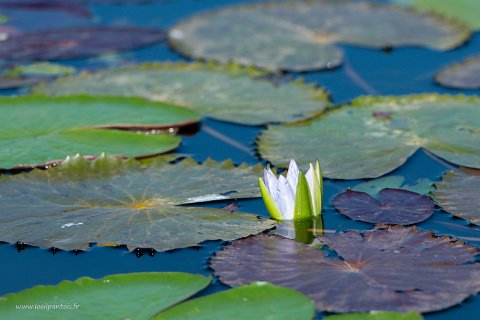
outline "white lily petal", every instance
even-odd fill
[[[285,220],[293,220],[294,214],[295,197],[291,190],[291,189],[287,180],[284,176],[280,175],[278,181],[278,199],[277,204]]]
[[[295,160],[291,159],[288,170],[287,176],[286,178],[292,191],[294,197],[295,197],[298,181],[299,170]]]
[[[312,206],[313,212],[316,212],[315,194],[315,190],[314,179],[317,179],[315,171],[312,165],[311,163],[309,169],[305,175],[309,188],[311,198],[312,202]]]
[[[264,182],[266,186],[274,201],[277,202],[278,188],[278,180],[275,175],[268,166],[264,171]]]

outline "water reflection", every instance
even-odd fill
[[[315,246],[317,236],[323,235],[323,217],[321,214],[320,216],[313,218],[309,220],[295,221],[284,221],[279,223],[273,233],[307,244],[314,244]]]

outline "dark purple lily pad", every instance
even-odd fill
[[[41,11],[45,10],[62,11],[71,14],[87,18],[90,18],[92,15],[89,9],[77,2],[69,0],[0,0],[0,9],[12,9]]]
[[[363,312],[373,310],[433,312],[453,306],[480,290],[480,264],[475,263],[475,257],[478,253],[477,247],[453,240],[447,236],[437,237],[430,232],[421,231],[415,227],[390,226],[385,228],[379,225],[376,229],[362,233],[354,231],[324,236],[317,238],[340,256],[329,259],[326,253],[296,241],[276,236],[259,235],[236,241],[217,254],[211,261],[211,266],[222,282],[231,286],[237,286],[255,281],[267,281],[274,284],[291,288],[305,294],[315,301],[318,309],[333,312]]]
[[[434,202],[427,196],[406,190],[390,188],[385,188],[379,192],[379,199],[377,200],[367,193],[349,190],[335,197],[333,204],[338,211],[352,219],[372,223],[381,223],[407,225],[415,224],[427,219],[433,214],[434,208]]]
[[[0,59],[15,61],[54,60],[58,60],[90,57],[102,54],[128,50],[155,44],[164,40],[164,32],[159,30],[146,29],[131,27],[90,27],[86,28],[71,28],[36,32],[32,32],[15,35],[4,41],[0,47]]]

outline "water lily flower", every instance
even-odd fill
[[[310,167],[306,174],[299,170],[295,161],[291,159],[286,177],[280,174],[278,179],[268,166],[264,170],[264,178],[259,178],[259,183],[261,194],[267,209],[272,218],[279,221],[286,220],[299,220],[308,219],[320,215],[322,210],[323,182],[322,172],[318,161],[316,161],[315,166],[310,163]]]

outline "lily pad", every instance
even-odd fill
[[[461,89],[480,89],[480,55],[469,58],[462,62],[446,67],[436,74],[435,79],[438,83],[444,86],[452,88]]]
[[[266,283],[259,283],[257,282],[215,294],[191,300],[172,307],[160,313],[153,318],[158,320],[179,319],[199,320],[222,319],[251,320],[251,319],[266,320],[272,319],[279,320],[289,320],[293,319],[304,320],[310,320],[314,318],[315,314],[315,305],[309,298],[291,289],[276,286]]]
[[[36,91],[52,95],[62,95],[80,93],[86,93],[96,95],[106,95],[136,96],[153,100],[171,103],[191,108],[209,117],[225,121],[249,125],[259,125],[275,122],[293,122],[309,118],[321,112],[329,105],[328,96],[325,91],[303,83],[299,81],[281,85],[276,85],[271,82],[254,78],[264,76],[265,73],[249,68],[242,68],[234,65],[226,66],[219,66],[197,63],[190,64],[180,63],[157,63],[118,68],[114,68],[92,74],[83,74],[79,76],[61,79],[51,84],[47,84],[36,89]]]
[[[40,62],[24,65],[17,65],[7,70],[4,74],[4,76],[13,77],[50,77],[71,75],[75,73],[76,69],[74,67],[58,64],[46,62]]]
[[[370,195],[374,198],[378,199],[379,193],[382,190],[386,188],[391,188],[407,190],[413,192],[426,195],[433,190],[433,183],[431,180],[424,178],[419,179],[411,184],[406,184],[404,176],[395,175],[393,176],[388,176],[370,180],[359,184],[351,189],[355,191],[368,193]]]
[[[348,105],[334,109],[313,120],[296,125],[269,126],[267,130],[261,133],[258,143],[258,150],[262,157],[281,167],[286,167],[288,159],[296,159],[299,164],[306,164],[316,158],[320,161],[325,176],[330,178],[345,179],[374,178],[381,176],[401,166],[419,148],[427,148],[437,156],[453,163],[469,167],[480,168],[480,131],[478,127],[480,116],[480,98],[474,97],[428,94],[391,97],[363,97],[355,99]]]
[[[354,231],[323,236],[318,239],[337,253],[339,257],[327,257],[327,253],[295,241],[277,236],[267,236],[263,234],[236,241],[218,253],[211,261],[211,266],[222,282],[234,287],[253,281],[266,281],[293,289],[305,294],[315,301],[318,309],[333,312],[366,312],[372,310],[378,310],[408,312],[428,312],[440,310],[453,306],[480,290],[480,268],[474,257],[478,254],[477,248],[459,241],[452,241],[448,236],[436,237],[430,232],[421,231],[414,227],[391,226],[361,233]]]
[[[427,13],[423,13],[392,6],[366,3],[296,1],[298,2],[282,2],[231,7],[195,16],[172,27],[168,35],[171,45],[183,54],[196,58],[210,59],[224,63],[232,61],[245,65],[252,65],[271,70],[287,70],[302,71],[331,68],[341,64],[342,51],[333,44],[338,42],[375,48],[406,46],[419,46],[442,50],[452,49],[466,41],[470,36],[468,29],[464,26]]]
[[[146,167],[133,160],[126,160],[104,156],[90,162],[79,155],[47,170],[36,170],[25,174],[0,176],[0,241],[14,243],[19,241],[30,245],[48,248],[53,247],[65,250],[86,250],[92,242],[102,246],[113,246],[126,245],[130,251],[136,248],[151,248],[160,251],[193,246],[207,240],[232,240],[261,232],[274,226],[275,221],[260,219],[251,214],[236,213],[214,208],[198,208],[181,205],[192,203],[258,197],[257,180],[262,171],[261,166],[249,167],[245,165],[235,168],[231,161],[220,163],[208,161],[200,166],[190,158],[174,165],[159,160]]]
[[[159,311],[163,310],[184,300],[205,288],[210,282],[210,277],[183,273],[132,273],[111,275],[98,280],[87,277],[83,277],[73,281],[66,280],[55,286],[36,286],[18,293],[8,294],[0,298],[0,312],[5,319],[33,319],[37,320],[90,319],[149,319]],[[28,309],[28,306],[33,306],[37,309]]]
[[[115,155],[134,156],[158,154],[175,149],[182,139],[171,134],[150,134],[125,131],[125,129],[142,130],[152,129],[159,130],[167,130],[197,123],[201,118],[191,110],[136,98],[96,97],[82,96],[60,97],[50,97],[35,95],[31,96],[0,98],[0,112],[2,116],[2,125],[0,129],[0,168],[11,168],[19,166],[29,167],[57,161],[71,154],[80,153],[89,155],[107,152]]]
[[[395,2],[404,5],[408,5],[423,11],[432,11],[442,15],[464,23],[474,30],[480,30],[480,22],[478,13],[480,12],[480,2],[477,0],[457,0],[453,1],[449,0],[392,0]]]
[[[414,312],[408,313],[404,313],[381,311],[372,311],[369,313],[365,313],[363,314],[359,313],[355,313],[339,315],[331,315],[324,318],[324,320],[422,320],[423,318],[421,314]]]
[[[24,33],[13,35],[3,42],[0,48],[0,59],[13,61],[58,60],[89,57],[107,53],[129,50],[154,44],[164,40],[164,35],[163,31],[130,27],[83,27],[81,28],[70,28],[50,30],[46,30]]]
[[[41,77],[16,77],[0,76],[0,90],[17,89],[17,88],[28,87],[33,86],[43,81],[45,81],[45,78]]]
[[[39,11],[40,10],[56,10],[65,12],[74,15],[80,16],[86,18],[91,18],[92,14],[88,8],[79,4],[79,1],[63,0],[2,0],[0,3],[0,9],[5,10],[14,9]]]
[[[433,214],[434,208],[434,202],[427,196],[405,190],[387,188],[380,191],[378,200],[366,193],[349,190],[335,197],[333,203],[334,207],[341,213],[354,220],[358,220],[371,223],[379,223],[408,225],[415,224],[427,219]]]
[[[437,189],[433,192],[433,196],[436,203],[444,210],[451,213],[456,216],[468,220],[471,224],[480,225],[480,200],[479,196],[480,192],[480,170],[462,169],[461,170],[449,171],[442,177],[443,181],[435,184]]]

